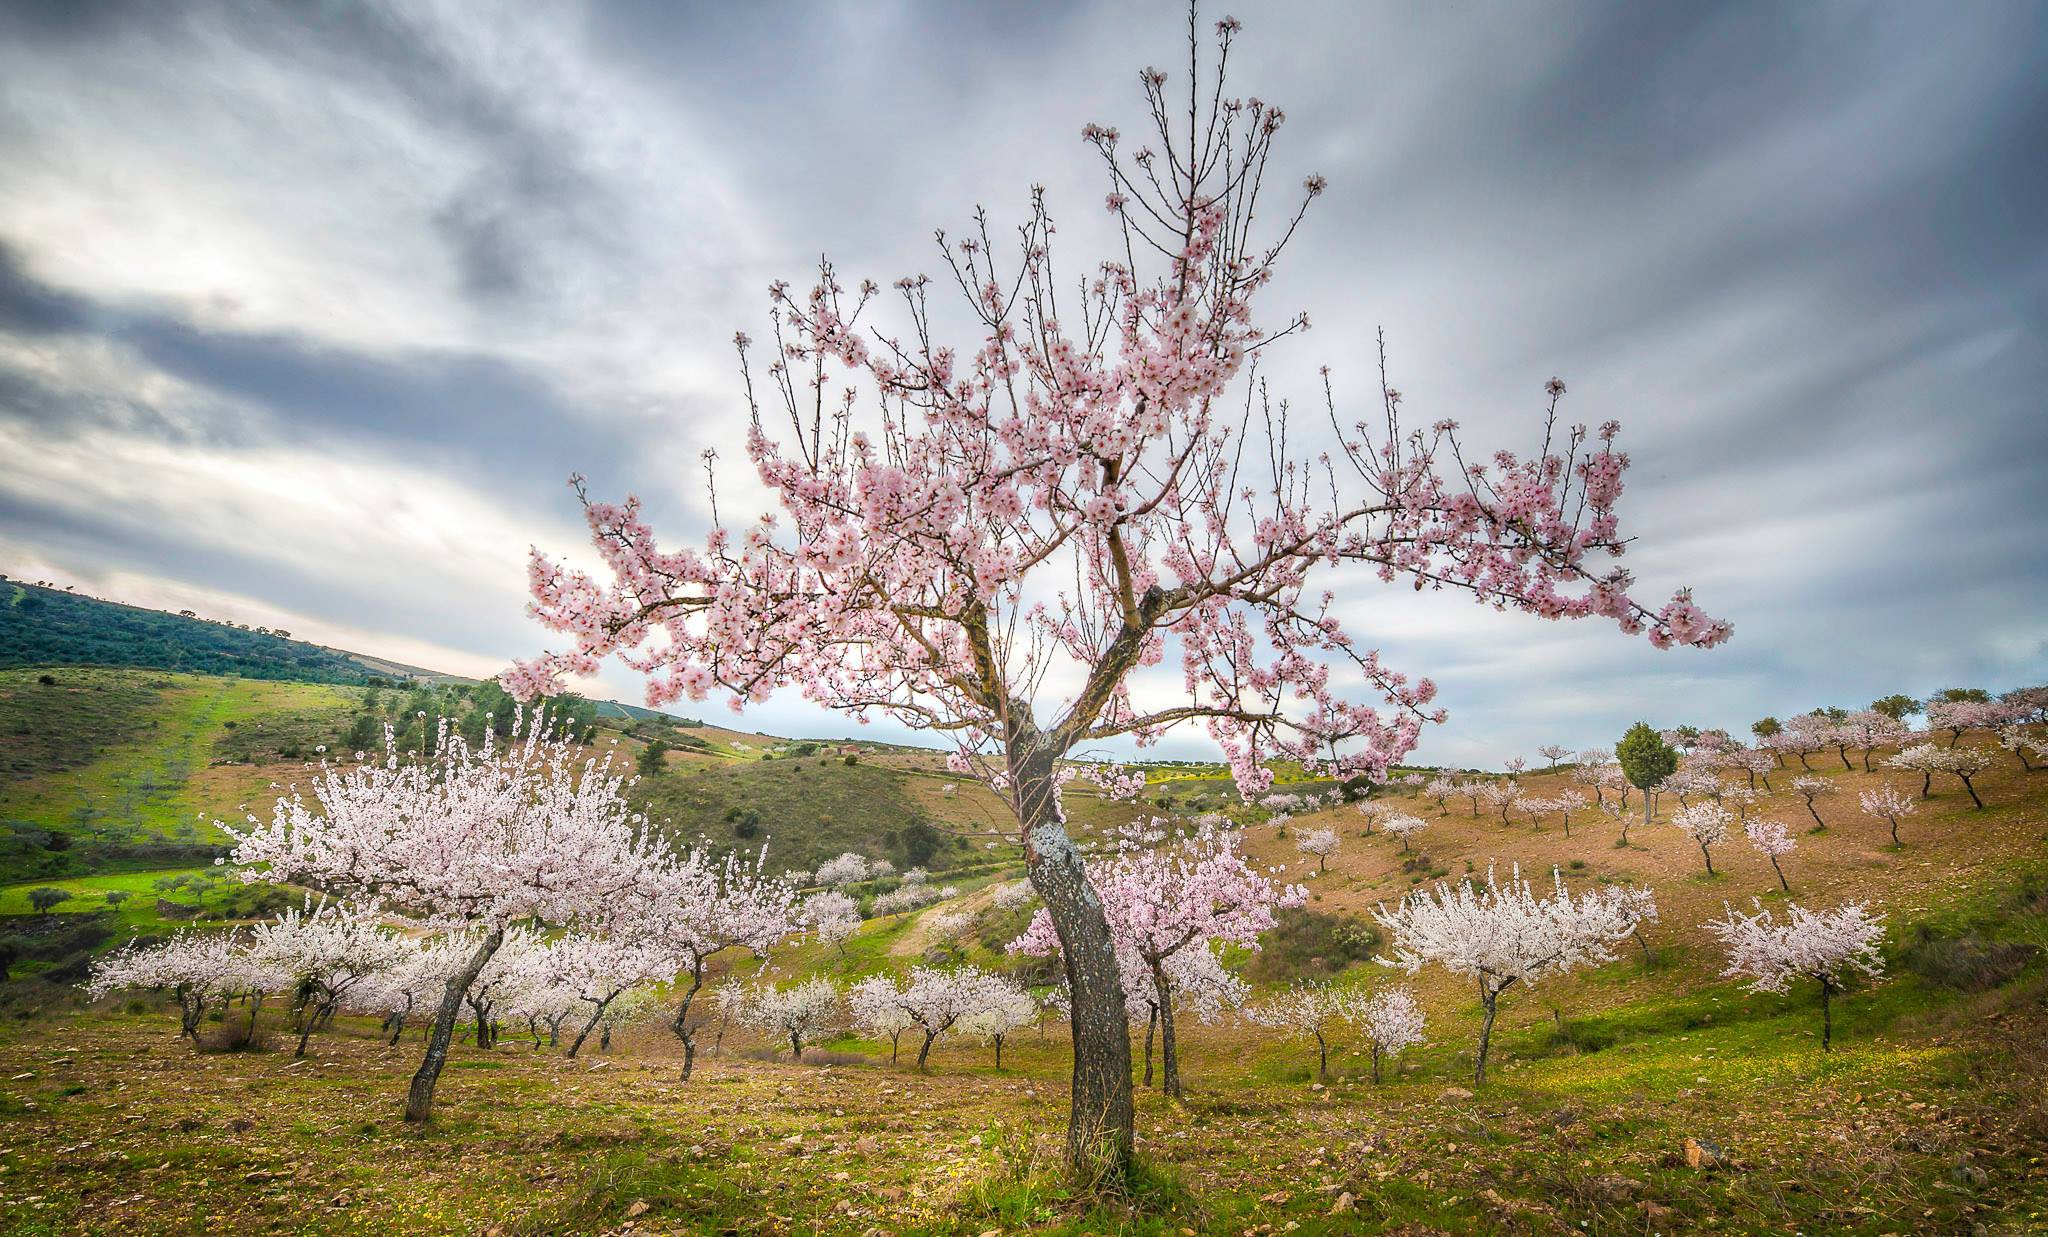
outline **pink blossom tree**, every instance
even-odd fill
[[[1532,985],[1543,978],[1613,961],[1612,945],[1636,931],[1645,901],[1623,886],[1604,886],[1575,896],[1566,888],[1561,874],[1553,870],[1553,894],[1540,898],[1516,868],[1505,884],[1490,869],[1484,887],[1468,881],[1413,893],[1391,910],[1382,903],[1374,916],[1391,938],[1391,955],[1378,960],[1413,975],[1431,962],[1478,980],[1483,1014],[1474,1081],[1483,1085],[1499,997],[1517,983]]]
[[[1832,1031],[1831,1000],[1854,972],[1873,979],[1882,976],[1884,964],[1880,948],[1884,933],[1882,914],[1872,915],[1862,903],[1850,902],[1831,911],[1814,913],[1794,902],[1787,906],[1787,920],[1780,922],[1758,902],[1754,914],[1742,916],[1727,907],[1724,919],[1704,925],[1728,950],[1728,963],[1723,976],[1749,978],[1752,991],[1783,993],[1795,979],[1812,979],[1819,984],[1823,1017],[1823,1050],[1831,1049]]]
[[[1239,833],[1205,826],[1186,836],[1153,846],[1142,826],[1118,832],[1115,852],[1088,871],[1115,944],[1145,964],[1158,998],[1164,1092],[1177,1098],[1181,1095],[1175,1028],[1174,977],[1168,962],[1184,952],[1205,951],[1220,943],[1256,949],[1259,934],[1273,926],[1275,909],[1303,905],[1307,894],[1298,886],[1281,885],[1243,858]],[[1027,955],[1050,956],[1065,948],[1049,908],[1041,908],[1010,950]]]
[[[874,283],[849,293],[827,265],[809,294],[773,286],[773,353],[756,376],[749,339],[736,338],[752,408],[746,453],[781,513],[738,532],[719,524],[700,552],[659,543],[636,501],[596,502],[578,481],[603,579],[533,556],[533,614],[572,643],[507,674],[508,688],[530,697],[614,654],[647,676],[651,703],[723,693],[744,704],[789,683],[820,704],[950,735],[955,765],[1003,794],[1060,941],[1073,997],[1074,1062],[1069,1157],[1083,1175],[1123,1173],[1132,1139],[1129,1039],[1111,932],[1062,819],[1060,763],[1079,747],[1125,736],[1146,744],[1184,722],[1206,725],[1248,800],[1269,789],[1272,759],[1296,759],[1317,776],[1382,780],[1437,712],[1430,680],[1409,678],[1357,643],[1310,577],[1345,568],[1550,619],[1605,618],[1659,646],[1719,644],[1731,632],[1680,592],[1656,609],[1633,598],[1616,507],[1629,458],[1614,447],[1617,426],[1560,428],[1553,379],[1535,453],[1473,455],[1449,419],[1412,431],[1384,374],[1365,415],[1340,413],[1334,378],[1324,383],[1327,449],[1295,458],[1286,402],[1268,403],[1257,369],[1268,349],[1309,324],[1301,314],[1265,326],[1253,308],[1323,180],[1309,177],[1296,207],[1272,217],[1266,174],[1284,115],[1263,101],[1228,98],[1221,83],[1237,22],[1221,22],[1215,70],[1185,80],[1190,126],[1174,126],[1164,72],[1141,75],[1156,135],[1134,150],[1113,127],[1085,129],[1109,176],[1107,204],[1124,242],[1076,291],[1054,272],[1050,208],[1036,192],[1012,255],[1000,253],[983,214],[964,238],[940,237],[947,276],[982,329],[965,347],[941,342],[928,279],[900,280],[898,318],[884,325]],[[1133,671],[1172,660],[1183,674],[1181,699],[1153,707],[1132,690]]]
[[[1448,815],[1448,801],[1459,794],[1458,784],[1455,780],[1445,776],[1437,776],[1429,780],[1423,788],[1423,796],[1436,804],[1439,816]]]
[[[1899,834],[1900,820],[1917,812],[1917,802],[1908,795],[1901,793],[1888,783],[1874,788],[1863,790],[1859,795],[1859,803],[1865,813],[1885,820],[1888,824],[1894,846],[1904,846]]]
[[[246,831],[221,825],[237,842],[233,855],[245,879],[296,883],[344,896],[375,898],[445,929],[474,930],[474,950],[447,978],[427,1050],[408,1092],[406,1120],[425,1122],[464,998],[516,922],[535,918],[561,925],[603,921],[656,895],[656,880],[668,861],[667,849],[622,797],[624,776],[606,759],[586,759],[564,740],[545,737],[545,718],[536,713],[503,751],[488,727],[481,747],[472,747],[443,724],[431,749],[418,758],[402,758],[388,732],[385,760],[348,769],[323,764],[307,796],[295,791],[279,798],[268,822],[249,816]]]
[[[1950,737],[1947,746],[1952,749],[1956,747],[1962,735],[1973,729],[1995,729],[2010,719],[2013,708],[2004,702],[1963,698],[1931,700],[1926,704],[1924,711],[1929,731],[1948,730]]]
[[[1559,763],[1572,753],[1570,748],[1557,744],[1549,744],[1537,748],[1538,754],[1547,760],[1549,770],[1554,771]]]
[[[1815,822],[1817,828],[1825,829],[1825,822],[1818,814],[1816,803],[1817,798],[1833,789],[1835,783],[1830,779],[1814,775],[1803,775],[1793,779],[1791,789],[1801,800]]]

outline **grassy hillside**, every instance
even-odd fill
[[[359,684],[369,681],[372,671],[348,655],[272,633],[96,599],[0,579],[0,668],[35,666],[106,666],[139,667],[267,680]]]
[[[1433,880],[1507,869],[1654,886],[1662,917],[1612,963],[1503,998],[1491,1082],[1471,1093],[1479,1008],[1467,981],[1432,969],[1410,980],[1429,1017],[1428,1040],[1374,1085],[1355,1033],[1337,1037],[1330,1085],[1316,1085],[1309,1045],[1233,1019],[1180,1026],[1187,1102],[1142,1096],[1140,1187],[1116,1205],[1076,1200],[1055,1171],[1068,1056],[1059,1023],[1013,1038],[998,1072],[986,1047],[961,1036],[940,1042],[929,1076],[889,1062],[889,1044],[844,1034],[798,1065],[751,1032],[735,1029],[686,1085],[659,1009],[606,1053],[573,1064],[510,1029],[498,1050],[457,1046],[437,1127],[422,1135],[394,1120],[417,1044],[384,1045],[373,1020],[343,1018],[300,1067],[278,1052],[207,1056],[169,1038],[169,1015],[147,994],[86,1009],[66,992],[93,948],[172,926],[187,904],[212,917],[261,913],[247,889],[161,882],[204,868],[13,880],[0,889],[0,938],[43,1013],[0,1019],[0,1200],[20,1230],[237,1227],[423,1231],[865,1231],[1314,1232],[2035,1231],[2048,1216],[2048,986],[2048,776],[1999,753],[1977,811],[1953,779],[1939,779],[1896,845],[1857,805],[1857,792],[1888,780],[1917,793],[1917,778],[1828,766],[1817,827],[1779,774],[1761,813],[1794,824],[1798,847],[1782,864],[1802,905],[1866,898],[1887,915],[1887,977],[1836,999],[1837,1051],[1821,1054],[1812,986],[1761,996],[1720,975],[1721,952],[1697,927],[1729,904],[1788,902],[1768,864],[1739,835],[1715,850],[1715,877],[1663,807],[1624,844],[1609,818],[1478,814],[1397,793],[1392,801],[1430,821],[1407,853],[1347,805],[1277,823],[1247,812],[1247,851],[1308,887],[1310,903],[1234,964],[1266,994],[1305,974],[1370,989],[1393,982],[1368,922],[1372,908]],[[688,739],[635,789],[654,812],[726,846],[771,844],[771,867],[804,866],[844,848],[911,862],[904,833],[921,818],[944,828],[929,866],[954,871],[952,902],[868,921],[842,950],[810,940],[775,954],[774,973],[852,978],[956,957],[994,966],[1030,911],[994,909],[992,885],[1015,875],[1015,850],[964,835],[1001,818],[992,796],[947,774],[930,753],[820,744],[638,720],[619,742],[635,760],[652,738]],[[140,836],[196,806],[260,800],[319,735],[408,711],[424,697],[305,685],[117,671],[0,672],[0,814],[68,835],[75,850],[104,840],[73,820],[81,805],[118,803]],[[1210,801],[1215,769],[1160,768],[1155,791],[1187,811]],[[1107,828],[1139,809],[1073,791],[1067,804],[1083,833]],[[1343,836],[1326,874],[1294,848],[1300,831],[1324,825]],[[933,920],[962,909],[979,917],[958,948],[942,945]],[[1564,770],[1523,776],[1525,793],[1550,796],[1568,784]],[[40,883],[75,895],[40,917],[27,898]],[[283,1013],[262,1014],[274,1043]]]

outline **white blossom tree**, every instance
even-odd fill
[[[338,1009],[369,979],[403,964],[415,950],[385,926],[377,903],[315,903],[309,895],[303,906],[288,907],[278,919],[251,928],[248,950],[258,965],[267,966],[290,978],[300,999],[300,1033],[293,1056],[302,1059],[312,1032],[329,1021]]]
[[[1499,996],[1518,983],[1532,985],[1547,977],[1613,961],[1612,945],[1636,930],[1642,906],[1623,886],[1606,886],[1574,896],[1565,886],[1561,873],[1553,870],[1554,890],[1548,897],[1539,897],[1516,868],[1504,884],[1490,868],[1484,887],[1468,881],[1413,893],[1391,910],[1382,903],[1374,917],[1390,935],[1392,955],[1378,960],[1413,974],[1432,963],[1478,980],[1483,1017],[1475,1070],[1475,1083],[1484,1083]]]
[[[431,749],[418,758],[402,757],[387,727],[385,760],[348,769],[323,764],[307,796],[296,791],[279,798],[268,822],[249,816],[246,831],[221,825],[237,842],[233,855],[245,879],[296,883],[345,896],[371,897],[442,928],[475,930],[475,950],[447,979],[423,1062],[410,1085],[404,1116],[411,1122],[426,1121],[465,994],[519,920],[537,918],[559,925],[601,921],[656,895],[654,881],[668,860],[667,848],[623,798],[624,773],[614,771],[610,757],[588,760],[563,739],[547,737],[546,717],[537,711],[508,746],[500,750],[490,729],[474,749],[443,722]]]
[[[1906,746],[1898,753],[1884,761],[1886,767],[1923,774],[1923,783],[1920,797],[1924,799],[1931,797],[1932,778],[1934,774],[1945,770],[1945,750],[1932,743],[1922,742]]]
[[[1362,1017],[1365,1002],[1362,994],[1351,989],[1334,987],[1326,981],[1303,981],[1244,1009],[1243,1016],[1256,1024],[1312,1039],[1318,1048],[1317,1078],[1327,1083],[1330,1042],[1346,1026]]]
[[[917,1023],[909,1010],[905,1008],[899,983],[893,976],[877,974],[863,979],[852,985],[847,994],[847,1006],[852,1025],[864,1034],[876,1037],[887,1037],[891,1044],[891,1063],[895,1064],[899,1057],[901,1034]]]
[[[823,977],[814,977],[782,986],[764,982],[751,989],[744,1010],[744,1020],[779,1041],[786,1040],[791,1046],[793,1060],[801,1060],[804,1044],[831,1034],[843,1025],[844,1003],[836,986]]]
[[[1787,919],[1781,923],[1758,902],[1754,914],[1741,915],[1726,907],[1724,919],[1704,925],[1728,950],[1726,977],[1748,977],[1753,991],[1783,993],[1795,979],[1812,979],[1819,985],[1823,1018],[1823,1050],[1832,1048],[1831,1000],[1854,972],[1875,980],[1883,974],[1884,962],[1880,949],[1884,934],[1883,915],[1870,913],[1863,902],[1850,902],[1830,911],[1812,912],[1796,903],[1786,905]]]
[[[1388,817],[1383,823],[1384,831],[1398,840],[1404,853],[1411,850],[1411,841],[1417,833],[1427,826],[1427,822],[1419,817],[1404,813]]]
[[[1780,863],[1781,857],[1795,850],[1795,842],[1787,826],[1776,820],[1755,818],[1744,821],[1744,831],[1753,848],[1768,859],[1779,879],[1784,892],[1789,893],[1790,889]]]
[[[995,1070],[1002,1070],[1002,1049],[1010,1035],[1038,1024],[1043,1012],[1042,1007],[1028,990],[998,975],[982,986],[977,1004],[959,1021],[958,1030],[993,1048]]]
[[[862,922],[857,905],[851,897],[837,889],[829,889],[805,899],[801,906],[801,916],[820,940],[835,947],[843,960],[846,956],[845,943],[857,933]]]
[[[1371,1077],[1376,1084],[1382,1081],[1383,1062],[1396,1056],[1407,1047],[1423,1042],[1425,1025],[1423,1012],[1409,988],[1395,987],[1379,991],[1364,1003],[1359,1020],[1368,1043],[1371,1061]]]
[[[1340,840],[1336,830],[1329,828],[1317,828],[1298,832],[1296,848],[1299,852],[1312,856],[1318,861],[1318,873],[1326,873],[1328,859],[1340,849]]]
[[[1538,754],[1546,759],[1548,763],[1548,769],[1554,771],[1559,763],[1572,753],[1570,748],[1557,744],[1548,744],[1537,748]]]
[[[1894,846],[1904,846],[1899,831],[1901,820],[1917,812],[1917,802],[1908,795],[1901,793],[1888,783],[1863,791],[1859,793],[1859,803],[1865,813],[1886,820]]]
[[[708,964],[721,954],[740,949],[764,958],[776,944],[804,927],[796,888],[765,873],[765,848],[750,861],[734,854],[719,858],[697,849],[672,858],[661,867],[652,898],[636,909],[632,932],[665,948],[673,962],[671,973],[679,973],[677,1008],[670,1027],[685,1049],[682,1078],[687,1082],[694,1068],[699,1027],[694,1002],[704,984]]]
[[[1729,835],[1734,818],[1727,808],[1717,802],[1704,801],[1681,808],[1672,818],[1674,824],[1701,848],[1708,876],[1714,875],[1711,848],[1725,841]]]

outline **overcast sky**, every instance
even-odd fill
[[[142,604],[187,607],[417,664],[482,676],[548,642],[523,613],[526,547],[573,552],[584,539],[566,474],[582,470],[598,494],[641,493],[673,541],[703,528],[699,450],[741,458],[731,333],[763,326],[766,286],[830,254],[848,281],[933,270],[932,229],[960,226],[977,202],[1014,221],[1033,181],[1047,185],[1076,269],[1104,188],[1080,126],[1142,122],[1135,69],[1185,60],[1177,4],[171,4],[19,1],[0,7],[0,569]],[[1457,418],[1473,442],[1527,447],[1545,378],[1564,376],[1574,419],[1619,418],[1636,465],[1622,510],[1647,596],[1687,583],[1737,634],[1722,650],[1660,653],[1591,624],[1556,625],[1364,584],[1345,604],[1392,666],[1437,678],[1451,721],[1425,738],[1423,759],[1492,765],[1544,742],[1609,743],[1630,719],[1710,725],[1964,683],[2001,688],[2048,677],[2048,5],[2032,4],[1345,4],[1248,5],[1232,85],[1287,109],[1281,172],[1330,180],[1265,308],[1314,318],[1278,371],[1305,381],[1325,362],[1351,396],[1372,391],[1371,332],[1387,328],[1394,380],[1417,419]],[[748,724],[780,733],[843,734],[849,726],[792,699],[748,713]],[[598,692],[637,701],[638,683],[614,669]]]

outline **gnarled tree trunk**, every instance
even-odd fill
[[[446,1061],[449,1046],[464,998],[481,971],[502,944],[506,932],[502,926],[488,933],[463,966],[446,981],[443,998],[435,1019],[424,1060],[411,1081],[404,1116],[406,1122],[421,1123],[430,1119],[435,1088]],[[479,1039],[484,1034],[480,1026]]]
[[[1041,751],[1019,753],[1012,747],[1011,769],[1017,785],[1016,803],[1026,844],[1028,875],[1047,908],[1058,938],[1071,1000],[1073,1063],[1067,1157],[1070,1168],[1085,1185],[1118,1184],[1129,1171],[1134,1137],[1134,1108],[1127,1010],[1112,939],[1101,902],[1087,879],[1083,859],[1060,821],[1054,790],[1055,754]]]

